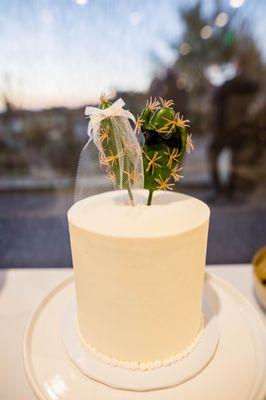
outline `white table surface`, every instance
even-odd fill
[[[49,290],[63,279],[73,272],[69,269],[11,269],[7,270],[0,270],[0,400],[35,400],[25,376],[22,359],[22,343],[25,327],[32,312],[38,303]],[[209,266],[208,270],[215,273],[232,284],[245,295],[254,306],[262,313],[254,297],[252,283],[251,266],[246,264],[240,265]]]

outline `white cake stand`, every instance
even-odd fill
[[[66,279],[48,294],[34,312],[26,331],[23,347],[23,355],[26,372],[31,386],[37,397],[42,400],[57,400],[61,399],[72,400],[134,400],[188,400],[262,400],[266,392],[265,387],[266,365],[265,325],[257,312],[238,291],[216,276],[208,273],[206,277],[206,283],[210,289],[208,299],[214,309],[218,320],[220,337],[218,346],[211,360],[199,374],[174,387],[161,390],[155,390],[143,392],[129,391],[115,389],[87,377],[70,361],[61,339],[62,319],[67,305],[73,297],[74,291],[73,277]]]

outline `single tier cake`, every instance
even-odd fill
[[[167,360],[175,360],[180,353],[192,348],[202,328],[202,298],[209,217],[209,207],[198,199],[178,193],[155,191],[152,206],[138,205],[134,207],[121,204],[121,192],[113,191],[89,197],[74,204],[69,211],[68,215],[77,299],[78,330],[82,343],[96,355],[100,355],[107,362],[131,367],[161,365]],[[143,190],[137,195],[147,197],[147,191]]]

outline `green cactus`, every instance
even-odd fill
[[[182,118],[179,114],[174,111],[173,107],[174,103],[170,100],[166,101],[160,98],[160,103],[155,99],[149,99],[137,122],[138,128],[143,132],[145,139],[145,143],[143,147],[144,183],[144,187],[149,190],[148,205],[151,205],[153,192],[156,190],[173,190],[174,182],[179,181],[181,177],[179,165],[186,151],[190,152],[190,148],[193,148],[191,136],[186,133],[186,127],[189,126],[189,121]],[[174,180],[171,182],[171,177]]]
[[[131,161],[132,160],[131,153],[133,150],[130,143],[123,140],[123,136],[118,136],[115,132],[114,126],[120,124],[119,117],[112,117],[112,121],[109,117],[101,121],[100,128],[100,139],[102,151],[99,154],[100,163],[105,171],[107,177],[111,179],[115,187],[119,189],[126,189],[128,192],[131,204],[134,205],[134,200],[131,188],[131,185],[138,179],[135,167]],[[112,102],[108,101],[107,96],[100,96],[100,104],[99,108],[105,109],[111,106]]]
[[[174,103],[170,100],[166,101],[160,98],[160,102],[151,98],[147,103],[136,123],[137,130],[141,130],[145,138],[145,142],[142,148],[142,154],[144,177],[144,188],[149,190],[149,195],[147,205],[151,205],[154,190],[173,190],[174,182],[179,181],[182,177],[180,174],[180,163],[186,151],[189,153],[193,146],[191,135],[187,134],[186,128],[189,124],[189,120],[184,120],[173,108]],[[140,148],[135,138],[131,139],[122,134],[126,129],[120,117],[104,118],[100,123],[99,138],[99,154],[100,162],[106,173],[107,177],[111,179],[115,187],[119,189],[126,189],[129,194],[131,204],[134,205],[134,200],[131,188],[134,183],[140,178],[133,163],[134,157]],[[100,104],[99,108],[105,109],[113,105],[105,95],[100,96]]]

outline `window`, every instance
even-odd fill
[[[176,185],[176,190],[194,195],[209,203],[212,212],[207,263],[232,263],[249,262],[257,249],[265,244],[266,230],[265,176],[266,166],[265,142],[266,138],[265,59],[265,2],[231,0],[219,2],[200,1],[148,0],[144,2],[117,0],[16,1],[0,3],[0,50],[1,54],[0,79],[0,267],[60,267],[71,266],[71,260],[66,213],[73,201],[74,183],[80,152],[87,140],[87,122],[84,116],[85,105],[96,103],[101,92],[105,91],[114,99],[122,97],[133,114],[137,116],[149,96],[173,99],[177,110],[190,121],[195,150],[184,161],[183,170],[184,180]],[[110,184],[96,167],[98,160],[96,153],[91,162],[96,168],[90,177],[91,194],[110,189]]]

